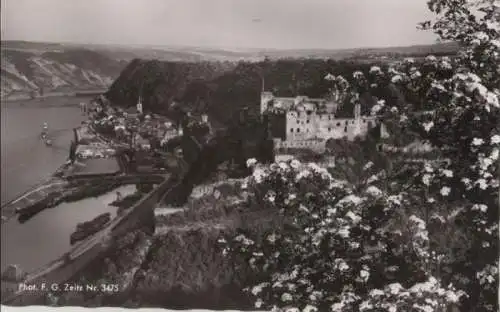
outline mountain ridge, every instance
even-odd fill
[[[335,60],[352,59],[360,62],[388,58],[395,58],[416,56],[420,57],[429,54],[455,54],[459,47],[454,43],[443,43],[431,45],[420,45],[405,47],[398,47],[339,49],[290,49],[286,50],[274,49],[256,49],[252,51],[228,50],[217,48],[163,46],[150,47],[138,46],[65,43],[51,43],[7,40],[1,42],[2,65],[1,70],[1,99],[27,98],[40,96],[45,93],[95,89],[108,89],[126,66],[135,59],[193,63],[208,62],[228,63],[222,67],[230,68],[232,63],[241,61],[252,62],[258,62],[267,58],[272,60],[285,59],[331,59]]]
[[[129,61],[135,58],[149,59],[155,57],[147,57],[156,55],[158,60],[173,61],[218,61],[241,59],[247,60],[256,58],[261,59],[267,55],[273,57],[318,57],[322,58],[326,57],[337,58],[338,56],[345,57],[349,57],[365,53],[386,54],[397,53],[411,55],[417,55],[433,53],[455,53],[458,49],[458,45],[453,42],[446,42],[431,44],[422,44],[407,46],[379,47],[339,48],[340,49],[318,48],[290,49],[262,48],[255,48],[251,49],[237,48],[232,49],[228,48],[186,46],[150,45],[95,44],[35,42],[21,41],[9,40],[11,41],[2,41],[1,46],[2,50],[6,49],[38,51],[45,51],[53,49],[65,50],[76,49],[85,49],[104,53],[115,59],[117,55],[121,55]],[[175,54],[182,59],[176,60]]]

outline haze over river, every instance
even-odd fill
[[[84,119],[78,106],[67,106],[67,104],[77,104],[88,99],[69,97],[60,97],[41,100],[25,101],[2,103],[1,112],[1,155],[2,165],[1,198],[2,204],[14,199],[19,195],[46,179],[67,159],[69,151],[69,145],[73,137],[73,128],[78,126]],[[90,220],[104,212],[112,212],[115,207],[107,207],[107,203],[96,203],[97,199],[92,198],[92,203],[84,201],[71,204],[64,203],[54,208],[43,211],[25,223],[20,225],[16,217],[1,225],[1,271],[9,264],[19,264],[25,271],[31,271],[61,256],[69,247],[70,234],[75,230],[77,223]],[[43,122],[48,122],[49,134],[53,141],[53,146],[47,147],[40,139]]]

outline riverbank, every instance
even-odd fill
[[[93,99],[93,97],[88,95],[82,96],[77,96],[73,94],[57,94],[55,95],[35,98],[33,99],[29,98],[9,99],[2,99],[1,102],[2,107],[17,107],[21,108],[28,107],[39,107],[43,108],[50,107],[66,107],[79,106],[79,103],[83,102],[87,102]]]
[[[39,100],[52,98],[63,97],[93,97],[106,92],[106,89],[99,90],[78,90],[62,91],[58,91],[46,92],[45,94],[32,97],[31,92],[25,91],[27,92],[19,92],[15,94],[3,96],[1,99],[1,102],[17,102]]]

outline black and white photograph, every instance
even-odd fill
[[[372,312],[499,312],[500,112],[500,0],[1,0],[1,308],[7,312],[46,311],[89,311],[82,308],[100,308],[110,312],[128,309],[175,311]]]

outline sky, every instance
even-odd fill
[[[1,30],[2,40],[13,40],[134,45],[213,47],[228,48],[327,49],[397,46],[432,43],[436,40],[433,34],[415,29],[418,23],[432,17],[427,10],[426,0],[84,0],[1,0]]]

